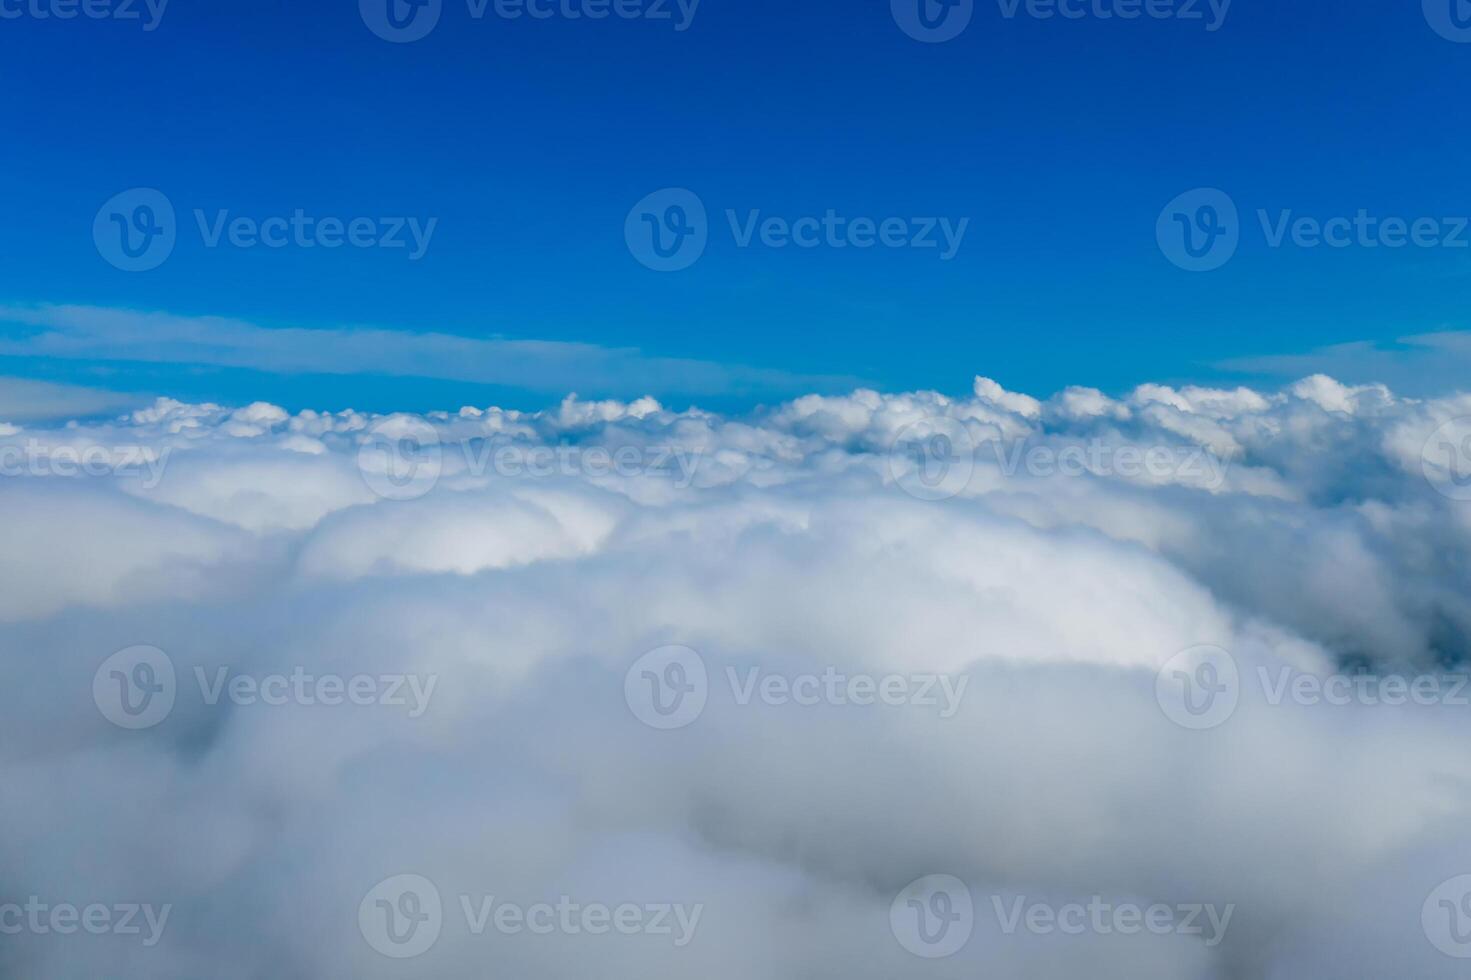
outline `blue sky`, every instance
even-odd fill
[[[667,0],[668,17],[605,18],[473,16],[468,0],[444,0],[435,28],[417,42],[390,43],[372,33],[356,1],[172,0],[152,30],[143,0],[139,20],[44,17],[67,0],[0,0],[0,54],[10,95],[0,103],[8,225],[0,250],[0,376],[233,403],[263,398],[294,408],[450,409],[466,403],[540,407],[575,389],[585,397],[653,394],[673,404],[729,408],[855,385],[964,392],[977,372],[1038,395],[1075,383],[1117,391],[1141,382],[1269,383],[1312,370],[1444,391],[1465,375],[1471,248],[1456,247],[1456,217],[1470,214],[1471,131],[1463,105],[1471,59],[1447,0],[1400,4],[1234,1],[1224,13],[1198,0],[1197,17],[1111,17],[1131,0],[1088,0],[1079,18],[1039,17],[1005,0],[976,0],[965,30],[943,43],[921,43],[900,28],[904,4],[704,0],[691,12]],[[208,245],[209,229],[231,219],[289,218],[298,211],[313,221],[367,219],[380,237],[400,218],[433,227],[418,258],[405,222],[405,248]],[[1239,247],[1219,269],[1193,273],[1173,264],[1155,233],[1166,203],[1195,188],[1219,188],[1239,210]],[[755,218],[901,219],[908,242],[930,221],[967,222],[951,258],[940,248],[739,243]],[[175,211],[175,247],[155,269],[130,272],[110,264],[92,233],[106,201],[137,187],[158,189]],[[633,205],[664,188],[687,188],[706,210],[704,253],[678,272],[646,268],[624,234]],[[1273,247],[1257,211],[1270,217],[1434,219],[1434,247],[1313,246],[1311,233]],[[619,0],[646,14],[655,0]]]

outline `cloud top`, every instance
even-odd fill
[[[1038,399],[980,377],[964,399],[934,393],[807,395],[741,418],[664,408],[657,400],[565,401],[540,413],[473,407],[421,417],[157,402],[123,416],[60,426],[0,416],[0,501],[10,545],[0,553],[0,780],[0,929],[0,977],[483,976],[792,976],[1339,977],[1363,964],[1419,977],[1459,976],[1470,855],[1460,830],[1471,806],[1468,718],[1454,687],[1471,651],[1471,395],[1425,401],[1315,375],[1276,391],[1145,385],[1119,398],[1081,387]],[[107,928],[56,929],[50,908],[106,906]],[[143,930],[114,928],[129,904]]]

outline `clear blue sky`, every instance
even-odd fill
[[[386,43],[367,28],[356,0],[173,0],[151,32],[136,21],[36,18],[30,6],[58,0],[0,0],[0,64],[6,232],[0,239],[0,305],[65,304],[239,320],[265,328],[376,329],[635,348],[649,361],[635,383],[584,369],[557,376],[561,346],[547,346],[534,382],[317,370],[341,335],[291,335],[311,352],[253,364],[153,353],[135,336],[125,357],[108,347],[30,345],[38,326],[0,322],[0,374],[233,402],[265,397],[293,407],[452,408],[467,402],[541,406],[572,386],[585,396],[629,394],[629,383],[672,402],[726,407],[864,380],[883,388],[964,391],[977,372],[1039,395],[1073,383],[1118,390],[1142,381],[1260,381],[1262,361],[1234,374],[1222,362],[1467,328],[1471,313],[1471,248],[1270,248],[1255,214],[1450,218],[1471,214],[1471,48],[1434,31],[1419,3],[1236,0],[1216,31],[1205,20],[1005,17],[1002,0],[976,0],[970,24],[952,41],[922,44],[900,29],[887,0],[703,0],[683,32],[670,20],[471,17],[466,0],[446,0],[434,31],[414,43]],[[423,258],[383,248],[206,248],[193,210],[263,219],[276,215],[438,219]],[[958,253],[946,262],[932,249],[738,246],[724,214],[969,219]],[[1197,187],[1222,188],[1240,209],[1240,249],[1222,269],[1189,273],[1167,260],[1156,240],[1156,219],[1172,197]],[[136,186],[160,189],[177,210],[177,246],[158,269],[129,273],[106,262],[94,243],[93,223],[106,200]],[[691,189],[708,210],[708,247],[683,271],[653,272],[629,254],[624,220],[640,198],[667,186]],[[734,384],[712,383],[722,364],[750,369]]]

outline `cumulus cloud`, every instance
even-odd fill
[[[1120,398],[1078,387],[1041,400],[978,377],[972,393],[810,395],[737,419],[657,403],[567,400],[541,413],[472,407],[420,417],[159,402],[105,422],[0,428],[0,490],[8,547],[0,551],[0,780],[0,977],[508,976],[1326,978],[1361,972],[1457,977],[1471,948],[1471,858],[1458,832],[1471,808],[1470,692],[1457,688],[1471,644],[1471,396],[1421,400],[1316,375],[1274,392],[1146,385]],[[142,931],[116,927],[129,905]]]

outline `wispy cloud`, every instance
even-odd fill
[[[650,356],[635,348],[616,348],[570,342],[462,336],[439,332],[415,332],[369,327],[315,329],[266,327],[239,319],[86,306],[41,304],[37,305],[0,305],[0,355],[198,365],[259,370],[287,374],[388,375],[505,386],[539,392],[563,393],[572,390],[616,396],[642,394],[655,390],[667,393],[715,395],[783,395],[805,390],[844,390],[863,384],[863,378],[817,375],[684,358]]]
[[[1220,369],[1266,378],[1294,378],[1312,374],[1325,374],[1353,383],[1382,383],[1404,393],[1425,396],[1467,389],[1471,384],[1471,331],[1441,331],[1407,336],[1392,342],[1363,341],[1326,346],[1301,353],[1234,358],[1216,363]]]
[[[13,377],[0,377],[0,422],[33,422],[81,418],[112,413],[136,407],[152,399],[148,396],[121,393],[101,389]]]

